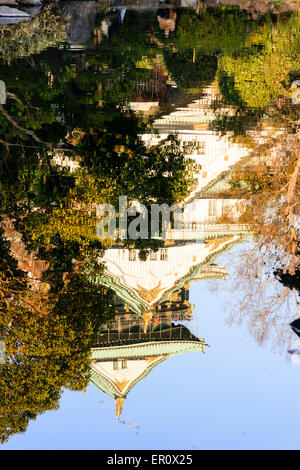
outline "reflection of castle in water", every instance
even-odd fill
[[[194,307],[189,300],[189,291],[192,282],[209,279],[226,279],[226,268],[215,264],[216,258],[237,243],[243,235],[231,228],[222,226],[222,231],[217,231],[214,222],[225,201],[221,200],[219,205],[209,201],[220,201],[199,199],[199,203],[208,210],[196,211],[206,228],[203,238],[192,241],[168,241],[165,246],[157,251],[151,251],[146,261],[139,260],[138,250],[115,247],[106,250],[103,258],[106,266],[105,273],[90,280],[113,289],[116,294],[116,315],[114,320],[102,326],[97,333],[92,351],[91,382],[100,390],[115,399],[117,416],[119,418],[125,398],[136,383],[141,380],[157,365],[171,356],[194,351],[203,352],[206,345],[205,341],[192,334],[187,326],[193,319],[192,315]],[[185,228],[187,235],[190,229]],[[208,231],[213,226],[214,230]]]
[[[152,323],[146,326],[141,316],[132,313],[125,315],[116,315],[114,321],[102,326],[96,337],[96,341],[92,351],[91,374],[91,381],[94,386],[115,400],[117,418],[119,419],[125,398],[136,383],[144,378],[156,366],[170,357],[187,352],[203,352],[207,345],[203,339],[199,339],[191,333],[187,327],[181,324],[175,324],[172,319],[172,315],[165,313],[154,318]]]
[[[102,261],[105,261],[105,273],[90,280],[115,290],[117,301],[116,309],[117,315],[113,321],[103,326],[97,334],[95,345],[92,351],[91,380],[94,385],[115,400],[117,416],[121,413],[124,400],[128,393],[137,382],[142,379],[157,365],[171,356],[191,351],[203,351],[206,345],[205,341],[194,336],[186,326],[192,321],[193,306],[188,299],[191,282],[208,279],[226,279],[226,268],[215,264],[216,258],[237,243],[248,233],[248,227],[238,224],[238,219],[243,210],[243,200],[231,198],[228,182],[224,187],[222,175],[227,174],[231,166],[238,161],[246,154],[247,150],[230,142],[229,136],[220,137],[209,129],[209,122],[214,118],[210,106],[216,94],[215,86],[206,89],[202,97],[191,104],[159,118],[154,121],[154,127],[158,130],[158,134],[149,134],[142,136],[147,144],[152,145],[169,134],[176,132],[181,142],[196,142],[197,146],[190,156],[201,164],[197,188],[183,204],[182,228],[179,232],[169,226],[164,233],[165,245],[156,252],[151,250],[146,260],[139,260],[138,250],[115,246],[105,251]]]
[[[90,276],[91,282],[111,288],[116,293],[116,314],[114,320],[102,326],[97,333],[92,351],[91,380],[96,387],[116,401],[116,411],[119,418],[125,398],[137,382],[141,380],[156,366],[171,356],[193,351],[203,352],[206,345],[205,341],[192,334],[187,326],[192,320],[193,305],[188,301],[191,282],[208,279],[226,279],[226,268],[215,264],[216,258],[240,241],[249,230],[237,222],[242,210],[241,200],[230,198],[230,193],[225,197],[219,197],[222,190],[221,176],[249,152],[245,147],[231,142],[229,134],[221,136],[210,128],[215,115],[211,105],[218,97],[218,90],[214,83],[195,95],[178,93],[176,83],[172,81],[164,67],[164,62],[159,56],[153,62],[148,64],[151,68],[148,80],[137,83],[132,92],[130,106],[134,111],[163,114],[153,122],[153,131],[142,136],[146,145],[154,145],[171,134],[177,134],[181,144],[190,149],[185,155],[194,159],[201,167],[197,175],[197,186],[184,203],[184,209],[182,229],[178,232],[169,226],[164,234],[166,244],[157,251],[151,251],[145,261],[140,260],[137,250],[115,246],[106,250],[102,259],[105,263],[105,273]],[[104,36],[111,39],[124,19],[131,2],[122,1],[119,5],[115,2],[116,11],[94,31],[95,45],[100,44]],[[174,29],[177,16],[176,11],[168,8],[164,11],[161,4],[157,14],[159,25],[166,36]]]
[[[241,238],[237,234],[231,237],[209,240],[205,243],[201,242],[191,243],[182,243],[171,246],[166,246],[156,251],[151,251],[146,261],[139,260],[137,249],[127,250],[120,248],[107,249],[103,258],[106,268],[104,274],[92,278],[93,281],[111,288],[134,311],[141,314],[145,311],[150,311],[159,302],[167,301],[173,292],[183,287],[194,280],[213,278],[224,278],[226,274],[225,268],[213,265],[215,258],[222,252],[229,248]]]
[[[191,153],[185,156],[195,159],[201,168],[196,175],[198,185],[184,202],[180,228],[168,224],[163,230],[162,237],[165,241],[165,246],[156,252],[152,250],[145,262],[139,259],[137,250],[129,250],[116,246],[106,250],[103,259],[106,265],[105,274],[95,281],[113,289],[119,297],[123,298],[133,311],[140,313],[152,310],[154,305],[167,300],[171,293],[183,287],[185,283],[198,279],[211,277],[224,278],[224,268],[213,265],[215,258],[236,243],[249,233],[249,227],[239,223],[239,218],[245,209],[244,200],[232,198],[228,186],[224,185],[222,177],[230,171],[230,167],[247,154],[247,149],[231,142],[229,136],[220,136],[208,127],[214,116],[211,105],[217,94],[216,87],[212,85],[206,89],[202,97],[187,107],[179,109],[154,121],[153,127],[159,132],[141,135],[147,145],[152,145],[167,137],[171,133],[177,132],[180,143],[196,143]]]
[[[207,185],[217,178],[223,173],[227,171],[249,153],[249,148],[231,141],[232,136],[228,131],[224,136],[212,129],[212,123],[216,117],[212,104],[219,100],[217,84],[214,82],[209,87],[205,88],[198,99],[194,99],[188,106],[183,107],[179,107],[172,112],[162,116],[155,120],[153,124],[153,133],[143,134],[143,139],[147,145],[155,145],[171,134],[175,134],[181,143],[186,149],[186,157],[194,159],[197,164],[201,166],[197,176],[197,188],[189,195],[188,200],[195,198],[199,192],[205,189]],[[232,108],[218,108],[219,113],[223,113],[229,115],[233,113]]]

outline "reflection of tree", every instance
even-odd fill
[[[214,80],[217,68],[217,58],[214,56],[207,56],[196,54],[191,50],[183,52],[171,53],[168,51],[165,52],[164,56],[168,70],[171,74],[177,85],[178,86],[185,89],[200,89],[210,84]]]
[[[294,311],[293,316],[298,312],[297,292],[295,288],[297,275],[300,263],[299,251],[299,169],[300,165],[299,142],[299,133],[293,134],[286,134],[282,132],[277,132],[273,129],[273,136],[265,140],[265,144],[256,146],[246,163],[232,174],[231,182],[233,191],[239,194],[243,193],[247,200],[245,211],[241,219],[244,223],[250,224],[254,236],[251,243],[245,251],[236,273],[236,282],[245,294],[235,311],[232,319],[242,318],[248,318],[250,328],[260,343],[273,333],[275,341],[279,342],[290,311]],[[281,285],[278,280],[282,281]]]
[[[287,272],[294,274],[299,261],[297,257],[299,234],[298,220],[299,208],[299,170],[300,164],[299,143],[299,134],[291,135],[279,135],[255,149],[249,159],[256,159],[256,163],[252,166],[247,164],[242,170],[233,173],[231,181],[235,187],[243,185],[252,191],[243,219],[251,223],[256,237],[260,244],[275,250],[278,261]]]
[[[232,280],[233,289],[229,307],[231,312],[229,316],[229,323],[235,323],[246,324],[250,332],[259,344],[269,344],[277,350],[283,348],[285,350],[290,337],[289,322],[294,319],[297,312],[297,306],[294,292],[287,287],[284,287],[277,279],[272,276],[274,266],[277,261],[276,256],[265,247],[261,246],[254,240],[251,244],[250,241],[242,250],[238,257],[234,258]]]
[[[221,91],[226,99],[232,104],[239,107],[242,105],[258,109],[266,107],[282,95],[290,97],[289,84],[289,73],[297,69],[299,64],[299,14],[295,13],[278,17],[264,16],[256,20],[246,12],[234,7],[223,7],[219,8],[200,10],[198,14],[188,11],[179,15],[178,23],[174,36],[170,40],[174,51],[179,53],[178,58],[183,54],[192,57],[194,61],[201,63],[201,57],[207,55],[219,57],[217,75]],[[176,60],[171,65],[176,71]],[[173,50],[168,43],[168,50]]]
[[[295,270],[295,274],[290,274],[282,271],[284,270],[282,269],[274,272],[275,275],[282,284],[290,289],[295,289],[300,295],[300,271],[299,269]],[[299,252],[298,255],[300,254]]]
[[[111,314],[112,300],[108,290],[88,283],[88,274],[102,272],[98,260],[105,246],[96,236],[96,204],[109,202],[116,204],[121,193],[147,204],[152,201],[172,203],[185,197],[193,181],[191,165],[185,160],[177,139],[171,138],[157,146],[147,148],[139,136],[149,124],[129,110],[127,104],[134,80],[149,73],[140,69],[135,71],[134,63],[142,58],[145,48],[140,38],[141,49],[132,47],[138,40],[128,26],[119,39],[100,50],[93,50],[88,58],[73,56],[66,51],[51,49],[27,59],[13,60],[9,67],[3,61],[0,65],[1,77],[6,82],[7,102],[0,107],[0,213],[3,227],[7,221],[24,244],[23,257],[29,257],[29,249],[39,261],[44,260],[44,270],[35,286],[21,268],[2,235],[0,241],[1,270],[0,285],[0,337],[5,338],[7,361],[1,368],[0,386],[1,400],[0,440],[4,441],[11,435],[25,430],[28,422],[44,411],[57,408],[63,387],[81,391],[88,383],[89,352],[94,332]],[[140,242],[142,256],[149,247]]]
[[[181,16],[173,44],[155,40],[157,27],[155,15],[130,13],[108,40],[104,38],[99,46],[74,55],[68,50],[49,49],[38,56],[34,54],[65,35],[64,22],[55,17],[52,9],[44,9],[42,13],[28,25],[10,27],[11,34],[3,46],[3,57],[11,62],[10,66],[2,62],[0,71],[7,88],[7,104],[0,107],[0,214],[11,222],[24,243],[47,267],[40,279],[40,288],[35,290],[10,253],[8,243],[1,235],[0,244],[1,271],[0,282],[0,332],[6,343],[8,360],[1,368],[0,382],[1,408],[0,439],[5,440],[12,434],[25,430],[30,419],[47,410],[57,408],[62,389],[82,390],[88,382],[89,351],[95,330],[111,313],[112,300],[109,292],[88,282],[88,275],[102,269],[97,260],[106,246],[96,238],[95,205],[108,202],[116,205],[119,196],[124,194],[147,205],[153,202],[173,204],[187,195],[193,183],[193,166],[184,157],[178,141],[171,137],[157,146],[147,147],[139,136],[149,127],[149,122],[129,110],[128,103],[135,83],[150,76],[147,66],[162,51],[171,76],[184,88],[201,88],[212,81],[220,61],[219,53],[228,54],[233,64],[234,75],[223,74],[222,90],[224,97],[239,107],[240,119],[235,134],[244,134],[249,123],[248,90],[245,85],[235,94],[238,52],[249,46],[259,25],[242,12],[203,12],[199,17],[190,11]],[[299,164],[298,134],[277,134],[264,145],[253,149],[252,160],[259,156],[267,160],[257,169],[250,165],[233,174],[231,182],[237,192],[241,193],[240,182],[247,186],[248,200],[244,221],[251,224],[256,236],[253,251],[247,251],[246,266],[238,281],[246,283],[249,295],[242,304],[243,316],[248,312],[260,340],[267,334],[266,326],[277,322],[276,311],[287,296],[277,297],[264,288],[274,282],[266,275],[277,269],[284,276],[295,276],[299,267],[297,215],[299,208],[299,184],[297,180]],[[141,258],[146,259],[150,247],[154,249],[161,245],[159,241],[138,240],[135,245],[140,251]],[[277,101],[270,110],[274,122],[284,114]],[[253,113],[253,123],[261,119],[261,114]],[[268,171],[268,158],[276,171]],[[12,39],[18,46],[14,52],[11,48]],[[12,60],[25,55],[31,55],[27,59]],[[286,152],[284,162],[280,161],[282,151]],[[22,33],[24,37],[22,44],[18,41]]]
[[[16,262],[9,253],[9,245],[2,237],[0,247],[1,262],[0,293],[0,337],[5,340],[6,350],[6,363],[1,365],[1,374],[0,381],[1,397],[0,441],[4,442],[10,435],[25,431],[29,421],[44,411],[57,408],[63,387],[73,390],[82,390],[88,385],[89,373],[90,349],[94,340],[94,332],[98,329],[101,322],[110,318],[112,297],[106,289],[90,285],[82,274],[76,273],[70,274],[60,291],[45,289],[46,283],[40,284],[40,288],[33,290],[25,276],[16,266]]]
[[[242,49],[248,42],[251,31],[257,29],[257,24],[247,12],[241,10],[237,7],[219,7],[221,8],[208,9],[204,8],[197,14],[192,11],[184,11],[179,17],[177,28],[175,33],[174,44],[179,50],[184,50],[196,48],[204,54],[229,53]]]
[[[289,82],[289,72],[298,68],[299,60],[299,38],[297,32],[299,28],[299,15],[295,14],[288,19],[279,20],[274,25],[270,24],[265,24],[257,29],[252,35],[247,48],[242,49],[238,52],[234,54],[225,54],[221,57],[219,65],[219,79],[225,89],[225,81],[227,78],[227,96],[234,105],[238,104],[237,95],[243,103],[250,107],[257,108],[262,108],[270,104],[282,95],[289,96],[287,83]]]
[[[174,139],[164,145],[146,148],[140,137],[146,126],[143,120],[128,109],[124,104],[130,95],[130,85],[133,79],[130,54],[127,58],[128,67],[122,62],[123,76],[117,73],[123,52],[121,47],[120,56],[113,67],[110,56],[105,48],[98,51],[92,51],[89,63],[83,67],[81,58],[75,59],[62,52],[52,50],[37,57],[32,57],[30,64],[25,60],[14,61],[9,68],[1,67],[8,91],[7,105],[0,107],[0,123],[2,139],[0,146],[3,156],[2,175],[0,188],[3,213],[8,213],[18,221],[18,228],[35,248],[48,245],[57,233],[62,243],[77,243],[81,246],[95,245],[97,241],[95,212],[97,204],[110,202],[116,205],[120,194],[127,194],[128,198],[147,202],[154,200],[171,204],[185,197],[193,181],[191,174],[192,167],[184,158],[179,145]],[[68,169],[73,162],[77,171]],[[118,53],[113,43],[114,56]]]
[[[14,25],[0,26],[0,57],[10,62],[14,58],[27,56],[38,53],[46,48],[56,44],[57,42],[62,41],[66,38],[66,33],[67,21],[61,17],[55,7],[55,2],[50,1],[48,5],[30,21],[23,21]]]

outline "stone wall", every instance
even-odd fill
[[[15,230],[13,223],[10,219],[6,218],[1,225],[4,231],[6,239],[9,239],[11,246],[11,255],[17,260],[19,269],[27,273],[28,276],[31,281],[32,287],[39,288],[46,283],[41,282],[43,272],[47,269],[48,265],[46,262],[37,258],[34,252],[29,253],[27,250],[25,245],[22,240],[21,234]]]

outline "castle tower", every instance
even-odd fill
[[[182,325],[169,325],[164,330],[162,338],[158,336],[154,337],[149,334],[140,341],[136,340],[132,342],[129,331],[122,337],[122,341],[117,344],[114,337],[106,335],[101,335],[102,343],[98,343],[92,348],[91,375],[91,381],[95,387],[115,400],[116,414],[118,421],[121,414],[125,399],[130,391],[136,384],[150,373],[152,369],[172,356],[188,352],[203,352],[207,345],[204,339],[200,339],[191,334],[189,330]]]

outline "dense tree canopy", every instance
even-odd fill
[[[82,390],[88,385],[89,377],[90,349],[93,343],[95,332],[101,323],[113,315],[113,294],[106,289],[90,284],[85,276],[78,270],[69,272],[63,285],[57,283],[58,266],[53,266],[53,255],[51,265],[38,289],[33,289],[24,273],[19,270],[9,251],[9,245],[1,233],[0,247],[1,265],[0,290],[0,338],[5,341],[6,351],[6,362],[0,365],[1,371],[0,377],[1,401],[0,441],[4,441],[12,434],[25,431],[29,421],[44,411],[57,408],[63,389]],[[91,259],[90,261],[93,272],[103,269]]]
[[[227,88],[227,97],[234,104],[239,106],[243,104],[249,107],[262,108],[272,103],[281,95],[291,96],[289,90],[290,82],[289,73],[299,68],[299,37],[298,33],[300,17],[296,14],[289,18],[277,21],[274,25],[266,23],[252,34],[249,46],[234,54],[225,54],[221,57],[219,67],[219,78],[221,85],[221,90]]]
[[[57,42],[65,40],[68,22],[67,19],[60,15],[60,12],[55,5],[56,1],[50,0],[46,6],[30,21],[23,21],[19,23],[11,25],[0,25],[0,57],[10,62],[15,58],[29,56],[38,53],[46,48],[56,44]]]

